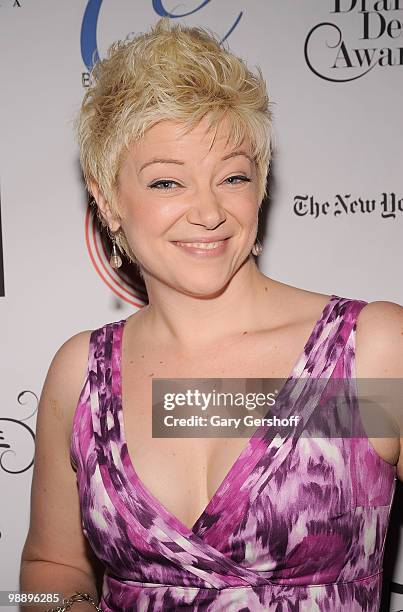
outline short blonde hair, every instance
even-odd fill
[[[265,80],[259,67],[254,74],[245,63],[224,47],[213,33],[200,27],[189,27],[165,17],[158,20],[149,32],[140,34],[128,42],[118,41],[111,46],[105,59],[97,63],[92,70],[90,85],[85,95],[77,121],[77,131],[80,148],[80,160],[87,187],[91,192],[90,181],[95,181],[114,214],[120,219],[118,205],[118,177],[122,156],[131,144],[142,137],[147,130],[162,120],[181,121],[190,129],[207,116],[209,129],[218,125],[224,118],[229,126],[229,142],[236,147],[247,137],[251,145],[257,171],[260,204],[266,193],[266,183],[271,154],[272,120]],[[122,231],[115,237],[122,251],[136,260]]]

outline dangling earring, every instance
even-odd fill
[[[256,241],[252,248],[252,254],[255,256],[260,256],[263,250],[263,248],[258,239]]]
[[[121,267],[122,265],[122,259],[119,254],[117,249],[115,237],[111,233],[112,247],[111,256],[109,262],[111,266],[113,269],[117,269]]]

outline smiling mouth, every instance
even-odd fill
[[[200,241],[188,242],[190,241],[174,241],[173,244],[178,248],[182,249],[183,252],[197,256],[207,256],[220,255],[226,252],[228,243],[230,237],[219,240],[207,240],[203,239]]]
[[[221,241],[209,242],[184,242],[176,241],[175,244],[187,248],[193,248],[200,249],[211,250],[218,247],[223,244],[226,240],[219,240]]]

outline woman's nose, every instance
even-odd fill
[[[190,209],[186,217],[189,223],[202,226],[208,229],[214,229],[223,223],[226,219],[225,209],[221,206],[217,197],[212,191],[203,193],[199,192],[195,197],[195,202]]]

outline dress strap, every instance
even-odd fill
[[[347,345],[351,348],[353,339],[350,334],[355,332],[357,318],[360,312],[367,302],[363,300],[346,298],[338,296],[334,296],[336,300],[333,307],[328,317],[319,328],[316,336],[313,340],[314,346],[310,353],[305,368],[305,372],[314,377],[321,377],[326,378],[331,375],[335,375],[335,370],[340,357],[345,350]],[[350,352],[347,358],[350,364],[353,354]]]
[[[305,348],[305,359],[301,361],[288,380],[278,396],[278,405],[281,412],[281,418],[286,418],[297,413],[300,418],[297,429],[293,435],[301,433],[330,377],[335,376],[336,367],[349,339],[351,348],[351,333],[355,328],[358,314],[367,302],[359,300],[355,300],[333,295],[331,300],[322,317],[317,323]],[[273,435],[273,430],[266,432],[265,438],[268,442]],[[349,364],[354,353],[350,351],[348,358]]]
[[[73,418],[70,446],[70,457],[72,465],[75,470],[82,470],[84,458],[89,454],[88,450],[93,440],[93,430],[99,431],[98,390],[105,389],[104,364],[104,342],[106,326],[104,327],[91,331],[89,342],[88,355],[85,378],[84,382]]]
[[[107,324],[92,333],[90,343],[89,368],[90,400],[93,428],[96,445],[98,452],[98,458],[100,463],[107,461],[105,455],[108,443],[109,429],[112,427],[115,420],[114,415],[116,414],[115,405],[114,385],[112,380],[113,364],[113,360],[117,357],[113,354],[114,346],[113,340],[115,329],[121,325],[122,321]]]
[[[278,470],[296,444],[306,428],[308,422],[326,392],[329,380],[335,373],[336,366],[355,327],[358,314],[365,305],[365,301],[348,299],[338,296],[333,296],[332,307],[325,312],[320,322],[316,327],[308,351],[308,357],[299,372],[299,377],[294,375],[289,379],[277,398],[276,411],[280,419],[288,419],[292,416],[298,416],[299,420],[294,429],[290,427],[280,433],[274,428],[269,428],[262,427],[263,437],[267,444],[267,448],[255,467],[262,469],[262,475],[253,485],[252,500],[256,497]]]

